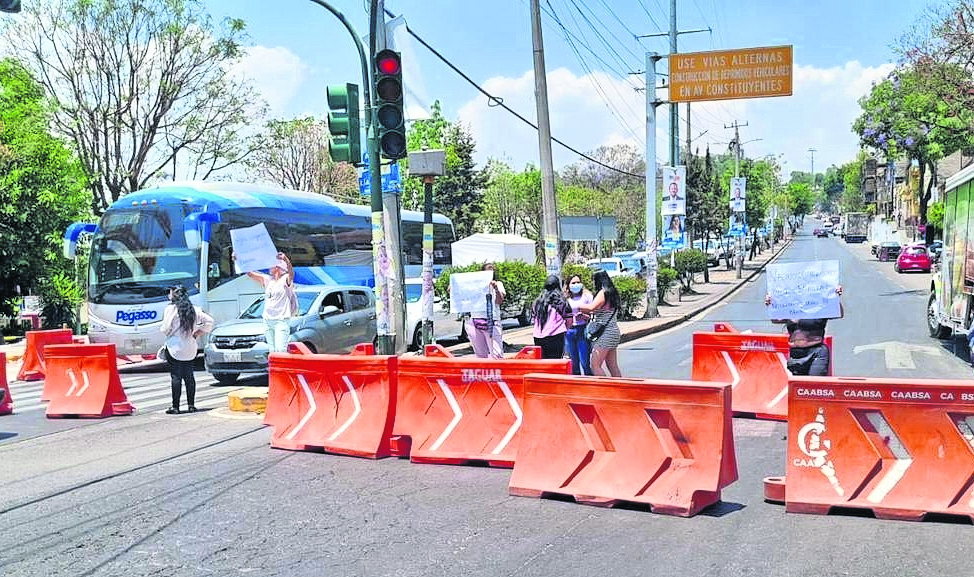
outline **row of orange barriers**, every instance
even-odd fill
[[[375,356],[370,347],[362,347],[351,356],[311,355],[299,347],[270,356],[269,395],[265,423],[273,426],[272,447],[294,450],[319,450],[339,454],[375,458],[390,456],[409,457],[413,462],[448,464],[478,463],[513,468],[510,484],[511,494],[536,497],[563,495],[590,504],[641,503],[658,512],[689,516],[718,501],[722,489],[737,479],[728,384],[571,376],[568,360],[542,360],[536,347],[525,348],[516,358],[496,359],[454,357],[439,346],[430,346],[425,357]]]

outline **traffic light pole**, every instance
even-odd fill
[[[391,262],[387,253],[383,222],[383,204],[381,182],[381,161],[378,142],[375,114],[371,92],[369,61],[359,35],[342,13],[323,0],[310,0],[333,14],[345,27],[351,35],[359,54],[362,71],[362,87],[367,116],[366,123],[367,147],[370,163],[372,228],[372,237],[376,301],[377,345],[377,354],[394,354],[394,335],[390,334],[389,299],[388,285],[386,281],[391,271]],[[372,0],[373,8],[370,17],[370,42],[374,47],[375,31],[377,27],[376,0]]]

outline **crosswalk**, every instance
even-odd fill
[[[155,372],[153,373],[127,373],[121,375],[122,384],[129,402],[135,406],[137,414],[164,412],[171,404],[170,378],[168,373]],[[46,410],[47,403],[40,399],[44,385],[43,381],[14,381],[9,383],[15,414],[20,414]],[[197,384],[196,407],[201,409],[227,407],[227,394],[241,387],[212,386],[217,382],[210,374],[204,371],[197,371],[195,375]],[[182,396],[182,408],[186,409],[185,390]]]

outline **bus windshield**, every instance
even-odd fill
[[[179,284],[187,288],[189,295],[197,292],[199,272],[199,253],[186,247],[183,231],[183,219],[192,207],[151,205],[113,210],[106,213],[100,222],[99,231],[94,237],[89,279],[89,301],[94,304],[134,304],[159,301],[173,284]]]

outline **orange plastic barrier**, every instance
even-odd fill
[[[627,503],[649,505],[653,512],[690,517],[720,500],[722,490],[738,479],[732,424],[730,385],[714,383],[532,374],[525,377],[525,423],[509,489],[511,495],[537,497],[569,496],[582,503],[605,506]]]
[[[32,331],[26,332],[26,347],[23,358],[23,363],[16,380],[26,381],[43,380],[45,376],[45,355],[44,350],[45,346],[55,344],[67,344],[72,343],[72,331],[68,329],[58,329],[54,330]]]
[[[785,421],[788,415],[788,379],[791,375],[787,368],[789,349],[787,334],[744,333],[732,332],[693,333],[693,359],[691,379],[697,381],[730,382],[733,390],[733,410],[735,414]],[[826,344],[832,351],[832,337],[826,336]],[[734,328],[724,323],[723,331]]]
[[[3,369],[2,373],[0,373],[0,415],[11,414],[13,411],[13,403],[6,375],[6,354],[0,351],[0,365]]]
[[[570,374],[570,359],[540,360],[527,358],[486,359],[467,356],[446,358],[413,356],[400,359],[396,419],[393,427],[395,455],[408,456],[414,462],[454,464],[479,463],[502,467],[513,467],[522,420],[523,378],[528,373]]]
[[[74,417],[99,418],[133,414],[134,408],[129,402],[122,386],[117,368],[115,344],[70,344],[66,345],[49,345],[45,347],[46,368],[47,372],[42,397],[50,401],[45,415],[49,418]]]
[[[371,356],[362,354],[338,355],[297,355],[274,353],[269,358],[269,389],[264,423],[275,427],[270,443],[273,447],[291,450],[321,450],[332,453],[372,458],[389,457],[392,425],[395,416],[397,356]]]
[[[302,355],[309,355],[313,354],[309,347],[305,343],[301,342],[289,342],[287,345],[287,352],[291,354]]]
[[[882,519],[919,520],[931,513],[974,517],[974,386],[970,380],[948,380],[794,377],[790,381],[788,432],[788,450],[785,501],[788,512],[828,514],[834,507],[868,509]]]
[[[734,326],[729,323],[723,322],[714,323],[714,332],[725,333],[740,333]]]

